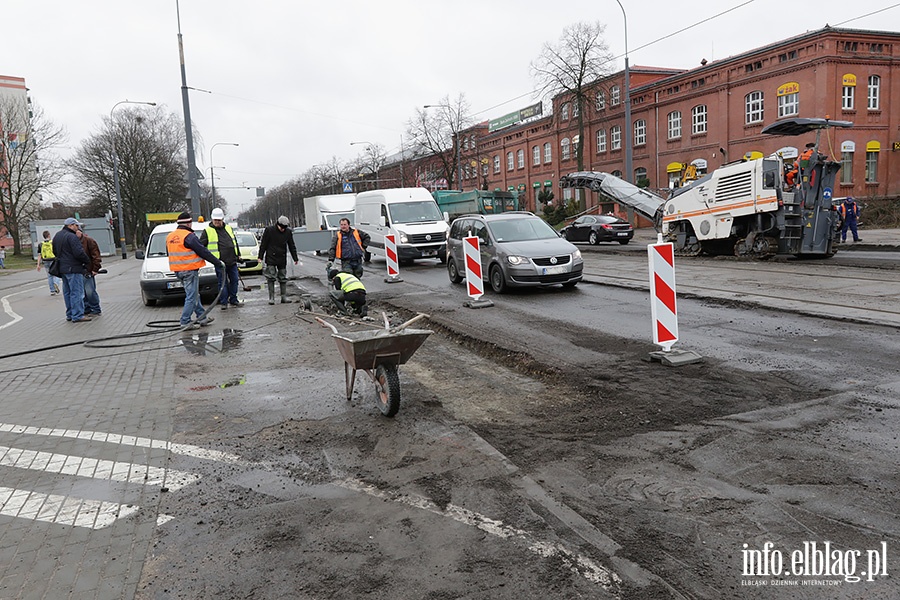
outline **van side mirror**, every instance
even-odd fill
[[[143,260],[145,257],[143,250],[136,250],[134,255],[136,259],[141,260]]]
[[[385,227],[386,225],[386,219],[383,215],[379,217],[379,223],[381,227]]]

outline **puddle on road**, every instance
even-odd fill
[[[243,332],[239,330],[224,328],[221,333],[216,332],[210,333],[203,331],[187,331],[183,332],[182,337],[176,344],[181,346],[191,353],[202,356],[209,354],[219,354],[239,348],[243,341]]]

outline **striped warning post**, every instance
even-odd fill
[[[465,260],[466,281],[467,285],[468,296],[477,301],[480,297],[484,295],[484,285],[482,275],[482,270],[479,239],[477,236],[463,237],[463,244]]]
[[[395,236],[394,234],[385,234],[385,249],[387,269],[387,277],[383,280],[389,283],[402,281],[399,275],[399,267],[397,250]]]
[[[662,346],[664,351],[669,351],[678,338],[675,276],[674,267],[674,248],[672,243],[648,244],[650,290],[651,294],[651,314],[653,322],[653,343]]]

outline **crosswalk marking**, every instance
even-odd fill
[[[51,523],[96,529],[105,528],[120,518],[126,517],[140,510],[140,506],[120,504],[113,502],[90,500],[0,487],[0,515],[4,516],[22,518]]]

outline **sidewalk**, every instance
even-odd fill
[[[845,244],[839,244],[839,250],[900,250],[900,229],[860,229],[859,234],[861,242],[853,243],[849,241]],[[648,244],[657,242],[657,232],[651,227],[635,229],[633,243]]]

